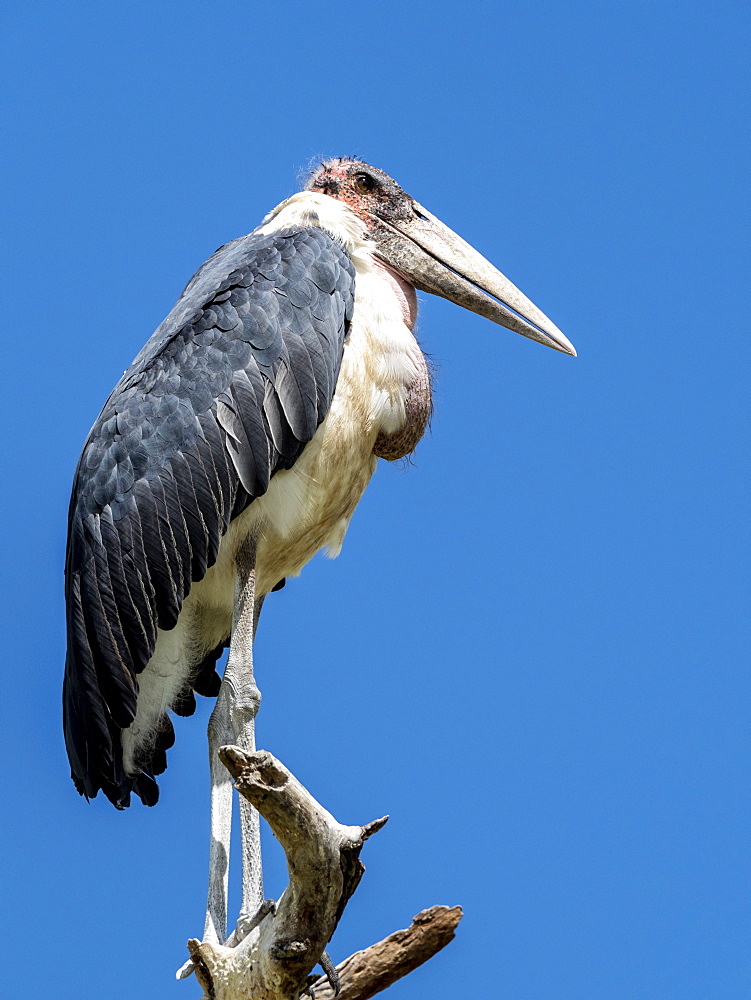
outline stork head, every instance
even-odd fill
[[[313,172],[306,185],[307,189],[345,202],[366,225],[369,236],[375,244],[375,255],[417,289],[441,296],[518,333],[561,352],[576,356],[574,347],[560,330],[515,286],[483,256],[414,200],[387,174],[361,161],[350,159],[338,159],[325,162]]]

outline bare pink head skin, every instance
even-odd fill
[[[442,296],[505,327],[554,349],[575,356],[575,348],[556,326],[494,266],[411,197],[387,174],[359,160],[342,158],[325,161],[313,171],[305,189],[343,201],[365,223],[368,236],[375,243],[374,257],[383,267],[403,303],[404,321],[413,326],[416,314],[415,289]]]
[[[361,161],[344,158],[325,161],[312,172],[305,186],[307,190],[330,196],[345,203],[370,227],[375,219],[389,220],[406,219],[410,217],[413,200],[389,175]]]

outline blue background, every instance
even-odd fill
[[[426,905],[462,903],[467,913],[453,945],[390,992],[395,999],[487,995],[526,1000],[744,998],[748,997],[748,712],[744,492],[741,385],[749,363],[744,142],[748,8],[742,3],[422,3],[214,3],[10,3],[2,15],[6,109],[3,346],[4,629],[3,736],[3,989],[13,997],[195,998],[196,982],[173,983],[188,938],[202,929],[208,837],[207,702],[193,719],[181,720],[158,807],[117,813],[101,798],[86,806],[69,782],[58,717],[64,642],[62,575],[68,494],[78,450],[111,388],[199,265],[217,246],[252,229],[320,156],[358,154],[381,168],[506,272],[577,344],[579,360],[554,353],[438,299],[422,296],[419,335],[437,367],[435,417],[410,466],[381,464],[336,563],[319,558],[265,606],[255,657],[263,702],[258,743],[276,753],[341,821],[360,824],[388,812],[393,819],[363,851],[368,872],[330,948],[335,961],[402,926]],[[277,894],[284,884],[283,857],[269,842],[267,888]]]

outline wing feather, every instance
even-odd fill
[[[124,634],[128,643],[132,661],[139,662],[149,655],[151,630],[147,631],[141,616],[143,601],[140,578],[134,569],[130,553],[125,549],[120,535],[112,519],[111,512],[104,510],[100,519],[103,546],[107,554],[112,589],[118,596],[118,609],[123,625]]]
[[[295,228],[268,235],[251,234],[223,246],[192,278],[171,313],[144,347],[112,393],[87,440],[76,473],[70,509],[66,577],[68,648],[64,689],[64,729],[74,779],[81,794],[94,797],[100,788],[119,808],[128,804],[132,790],[150,805],[159,797],[154,775],[163,772],[175,734],[167,717],[140,774],[125,775],[119,733],[134,719],[139,675],[153,654],[159,629],[174,628],[185,596],[216,559],[221,538],[232,519],[266,491],[275,472],[292,466],[329,410],[354,302],[354,269],[341,244],[319,228]],[[203,694],[216,694],[219,681],[214,668],[223,643],[196,665],[192,688]],[[174,709],[189,715],[196,705],[192,690],[181,693]]]

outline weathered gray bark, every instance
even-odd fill
[[[387,816],[361,827],[340,825],[276,758],[264,751],[247,753],[237,747],[222,747],[220,757],[232,775],[239,793],[252,803],[269,824],[286,853],[290,882],[274,909],[234,948],[191,939],[187,945],[206,1000],[295,1000],[312,984],[317,1000],[327,1000],[337,994],[327,980],[311,975],[365,869],[358,857],[365,841],[385,824]],[[350,957],[338,967],[342,1000],[360,1000],[374,995],[427,960],[451,940],[461,915],[460,908],[434,907],[415,916],[412,926]]]

